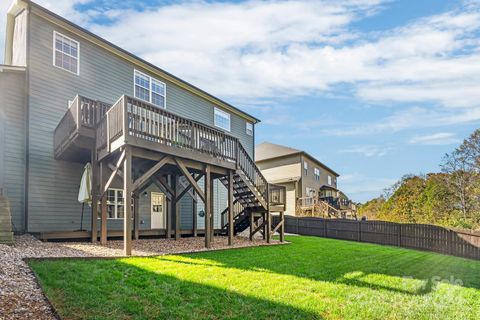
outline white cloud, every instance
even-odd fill
[[[337,136],[354,136],[378,134],[387,132],[393,133],[408,129],[429,128],[444,126],[451,126],[460,124],[476,122],[480,121],[480,106],[458,110],[454,109],[444,109],[438,110],[434,108],[418,107],[413,107],[395,112],[391,115],[375,122],[355,124],[345,124],[340,127],[323,129],[321,132],[326,135]]]
[[[260,103],[286,97],[332,93],[341,84],[348,84],[354,95],[363,101],[381,103],[399,102],[434,103],[428,107],[417,107],[399,111],[377,123],[337,129],[339,135],[376,133],[390,130],[396,131],[414,127],[453,125],[480,119],[480,55],[478,33],[480,26],[480,6],[472,3],[456,10],[419,19],[403,26],[376,33],[365,33],[352,29],[352,23],[379,12],[386,4],[381,0],[321,1],[263,1],[253,0],[237,3],[201,1],[179,1],[141,10],[111,4],[105,9],[96,7],[85,12],[78,12],[77,6],[94,0],[36,0],[41,4],[169,71],[215,94],[235,103],[265,105]],[[97,17],[107,17],[111,22],[106,25],[98,24]]]
[[[341,153],[345,153],[360,154],[366,157],[380,157],[384,156],[390,152],[393,148],[389,146],[379,146],[369,145],[365,145],[363,146],[355,146],[343,149],[339,151]]]
[[[437,133],[429,135],[417,136],[411,138],[409,142],[412,144],[439,145],[444,145],[456,143],[460,142],[460,140],[454,136],[456,135],[452,133],[443,132],[441,133]]]

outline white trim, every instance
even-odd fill
[[[219,108],[215,107],[214,108],[214,123],[215,127],[216,127],[229,132],[231,131],[231,114]],[[220,127],[222,126],[217,125],[216,120],[216,116],[217,114],[226,118],[228,118],[228,128]]]
[[[53,50],[52,60],[53,66],[60,69],[76,75],[79,76],[80,74],[80,43],[77,41],[55,30],[53,32],[52,50]],[[76,73],[72,71],[56,65],[56,55],[57,51],[56,46],[56,36],[59,35],[77,44],[77,57],[75,57],[62,51],[62,54],[64,54],[73,58],[77,59],[77,71]]]
[[[142,100],[155,105],[156,106],[160,108],[166,109],[167,107],[167,86],[165,82],[161,81],[158,79],[150,76],[134,68],[133,79],[133,96],[138,99]],[[135,82],[136,75],[137,73],[142,76],[149,78],[149,87],[151,88],[148,88],[149,94],[149,101],[146,100],[138,97],[135,94],[136,80]],[[164,86],[164,94],[162,95],[155,93],[163,97],[164,99],[164,105],[162,106],[153,103],[152,96],[152,85],[153,81],[152,80],[156,81]],[[140,86],[141,87],[145,89],[147,89],[146,87]]]

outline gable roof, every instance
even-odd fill
[[[255,161],[257,162],[266,161],[272,159],[288,156],[300,154],[305,156],[309,158],[318,165],[326,169],[338,177],[339,174],[306,152],[301,150],[281,145],[268,142],[263,142],[255,147]]]
[[[13,13],[28,4],[32,8],[36,9],[34,13],[39,14],[44,18],[50,17],[49,21],[66,28],[70,31],[83,37],[84,38],[93,42],[92,39],[106,47],[111,51],[137,65],[144,68],[149,71],[162,77],[203,98],[247,119],[252,122],[257,123],[261,120],[216,97],[180,78],[137,56],[99,36],[56,14],[31,0],[13,0],[12,4],[9,10],[9,14]],[[7,27],[6,42],[5,51],[9,50],[9,44],[8,25],[13,22],[8,22]]]

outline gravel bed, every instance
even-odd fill
[[[30,235],[15,236],[15,244],[11,246],[0,244],[0,320],[21,319],[57,319],[30,269],[22,259],[26,258],[63,257],[123,257],[123,241],[119,240],[108,241],[107,246],[85,242],[42,242]],[[175,253],[208,251],[204,246],[204,238],[196,237],[176,239],[144,239],[132,241],[132,256],[151,256]],[[233,248],[267,245],[264,240],[258,239],[251,241],[243,237],[235,237]],[[211,250],[229,248],[227,237],[214,237]],[[279,241],[272,240],[272,244],[279,244]]]

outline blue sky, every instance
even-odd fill
[[[262,119],[257,128],[257,142],[270,141],[305,150],[341,174],[338,185],[355,201],[364,201],[380,194],[403,175],[438,171],[442,157],[478,127],[480,119],[480,3],[476,1],[398,1],[390,0],[310,1],[137,1],[90,0],[36,0],[41,4],[155,64]],[[1,0],[0,9],[3,17],[9,2]]]

